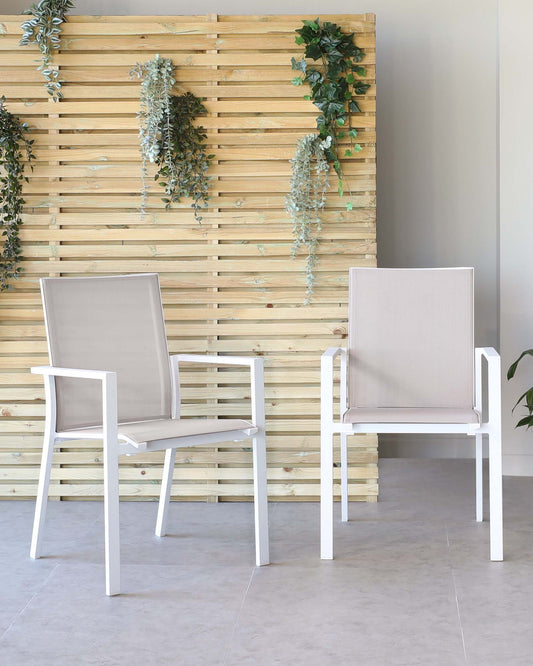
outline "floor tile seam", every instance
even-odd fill
[[[453,586],[455,600],[458,620],[464,656],[465,664],[469,663],[466,647],[464,632],[461,615],[458,592],[457,587],[455,573],[452,560],[450,556],[450,546],[448,526],[446,522],[445,524],[446,538],[449,563]]]
[[[240,605],[235,617],[229,638],[226,645],[225,653],[223,659],[222,666],[228,666],[229,662],[228,659],[230,658],[236,631],[244,606],[248,593],[249,592],[256,569],[256,567],[253,567],[246,587],[242,596]]]
[[[55,564],[39,587],[35,591],[28,600],[24,606],[19,612],[15,614],[8,626],[0,636],[0,643],[2,643],[8,634],[14,626],[18,620],[22,617],[25,612],[35,599],[42,591],[47,585],[50,579],[56,570],[60,566],[59,562]]]

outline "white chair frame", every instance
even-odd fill
[[[333,559],[333,441],[336,434],[340,435],[341,481],[341,520],[348,521],[347,435],[367,433],[424,433],[463,434],[476,437],[476,521],[483,521],[483,435],[488,435],[489,442],[490,560],[503,561],[502,455],[501,432],[501,366],[499,354],[492,348],[475,348],[475,394],[474,409],[481,414],[483,405],[482,382],[482,358],[487,360],[488,390],[488,419],[477,424],[375,423],[343,423],[343,416],[347,409],[347,348],[331,347],[321,356],[321,559]],[[334,359],[340,357],[340,403],[339,422],[334,419]]]
[[[122,454],[130,455],[145,451],[166,450],[155,534],[161,537],[165,535],[174,468],[176,448],[209,445],[231,440],[238,441],[253,437],[253,468],[256,566],[269,565],[268,513],[263,360],[258,358],[180,354],[170,357],[172,385],[172,418],[180,418],[179,363],[203,363],[221,366],[246,366],[250,369],[252,428],[159,440],[140,446],[131,441],[119,440],[117,416],[117,376],[115,372],[53,367],[49,366],[33,367],[30,372],[44,376],[46,400],[46,414],[44,440],[30,555],[34,559],[40,558],[54,446],[63,441],[78,439],[98,439],[103,442],[106,594],[110,596],[120,594],[119,475],[118,457]],[[103,435],[61,432],[56,431],[56,404],[55,377],[66,377],[99,380],[102,387]]]

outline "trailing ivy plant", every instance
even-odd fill
[[[306,281],[307,287],[305,304],[309,303],[315,280],[314,272],[317,261],[317,251],[321,226],[321,215],[326,202],[326,195],[329,185],[329,171],[330,167],[327,159],[326,152],[331,146],[331,140],[329,136],[324,139],[315,134],[308,134],[298,141],[294,157],[291,160],[292,168],[291,191],[286,200],[286,210],[292,216],[294,241],[292,248],[292,257],[294,258],[302,246],[307,247],[306,274]]]
[[[361,146],[355,142],[357,131],[352,125],[352,114],[361,111],[356,97],[365,94],[370,86],[357,77],[366,76],[366,69],[359,64],[364,56],[364,51],[355,45],[353,33],[344,34],[337,24],[329,22],[321,24],[318,18],[314,21],[303,21],[303,27],[296,30],[296,44],[306,46],[302,59],[291,58],[292,68],[301,73],[293,78],[292,83],[298,86],[308,83],[311,92],[303,97],[313,102],[320,112],[317,118],[318,135],[310,134],[298,142],[292,165],[291,191],[286,200],[286,210],[292,216],[294,237],[293,256],[303,244],[308,248],[306,275],[307,289],[305,302],[308,303],[313,292],[322,213],[326,202],[329,169],[332,165],[338,177],[338,194],[343,197],[345,180],[339,154],[340,146],[339,141],[348,137],[349,141],[342,157],[352,157],[361,151]],[[346,204],[347,210],[352,210],[354,204],[350,200]]]
[[[352,126],[352,114],[361,111],[356,97],[365,94],[370,85],[356,77],[366,76],[366,69],[359,64],[364,57],[364,51],[354,44],[354,33],[345,34],[337,24],[325,21],[321,26],[318,18],[314,21],[304,20],[303,27],[296,30],[297,35],[295,40],[298,45],[305,45],[304,57],[299,60],[291,58],[292,68],[300,72],[291,82],[295,85],[309,84],[310,94],[303,95],[305,99],[311,100],[320,111],[316,121],[319,135],[322,139],[331,138],[331,144],[326,150],[326,156],[329,163],[333,165],[339,179],[338,192],[341,197],[344,191],[342,166],[339,157],[339,139],[349,137],[349,147],[345,149],[344,156],[350,157],[361,151],[361,146],[354,142],[358,132]],[[347,208],[351,211],[352,205],[348,201]],[[308,59],[317,64],[308,65]]]
[[[37,4],[32,4],[30,9],[25,10],[23,14],[33,16],[22,24],[23,35],[20,41],[21,46],[36,43],[42,55],[42,64],[38,67],[38,71],[42,71],[46,81],[45,86],[48,93],[55,102],[62,98],[61,85],[59,78],[59,72],[53,68],[53,55],[60,48],[61,42],[62,25],[66,20],[66,12],[74,7],[74,3],[70,0],[42,0]]]
[[[0,212],[3,229],[2,234],[4,238],[3,250],[0,256],[0,291],[6,290],[9,286],[10,280],[18,277],[21,270],[18,264],[21,256],[21,246],[19,236],[22,209],[25,202],[22,196],[23,182],[29,179],[24,176],[25,164],[25,158],[31,167],[31,162],[34,158],[32,147],[34,140],[26,138],[27,124],[23,123],[6,109],[4,95],[0,99]]]
[[[156,55],[152,60],[137,65],[131,71],[130,75],[141,79],[141,92],[139,117],[139,134],[142,159],[142,193],[141,212],[145,213],[148,191],[148,163],[155,163],[158,169],[154,177],[165,190],[165,196],[161,198],[167,209],[183,197],[190,197],[193,201],[192,206],[196,220],[201,221],[200,210],[207,206],[209,178],[207,172],[213,155],[207,155],[205,148],[206,135],[202,126],[194,126],[194,119],[207,112],[201,100],[191,93],[172,95],[172,91],[176,81],[174,74],[175,67],[170,59]]]
[[[528,415],[520,419],[516,425],[518,427],[527,426],[528,429],[533,426],[533,387],[531,387],[523,393],[518,399],[513,408],[513,412],[523,399],[524,401],[523,406],[527,408],[528,412]],[[533,349],[529,349],[522,352],[518,359],[509,367],[507,374],[507,379],[509,380],[513,378],[516,372],[518,364],[526,356],[533,356]]]

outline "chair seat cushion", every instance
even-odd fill
[[[476,410],[465,408],[382,408],[351,408],[345,414],[343,419],[345,423],[430,423],[480,424],[480,416]]]
[[[203,419],[186,418],[182,419],[162,419],[118,424],[119,439],[123,439],[137,445],[153,441],[238,430],[250,430],[255,433],[256,429],[252,422],[236,419]],[[73,435],[99,438],[103,437],[103,430],[101,426],[67,431],[66,432]]]

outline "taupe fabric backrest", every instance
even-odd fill
[[[171,417],[171,385],[169,361],[159,283],[157,273],[122,276],[79,278],[42,278],[41,285],[51,364],[60,367],[113,371],[117,372],[119,422],[125,422]],[[63,430],[98,425],[102,423],[101,383],[96,380],[57,378],[57,430]]]
[[[473,332],[473,268],[423,269],[351,268],[350,273],[349,355],[349,407],[411,407],[473,408],[473,375],[474,355]]]

